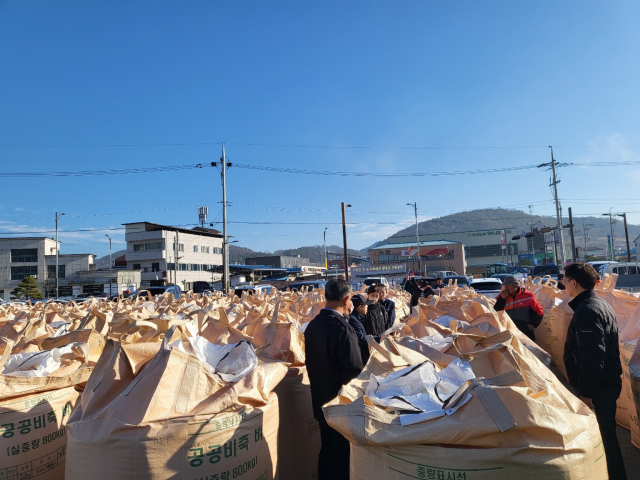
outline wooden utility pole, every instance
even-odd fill
[[[343,262],[345,276],[345,280],[349,283],[349,269],[347,241],[346,224],[346,214],[345,207],[351,207],[351,205],[347,205],[343,202],[341,203],[342,213],[342,217],[343,239],[344,255]]]

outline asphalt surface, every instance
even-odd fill
[[[631,443],[631,434],[629,430],[617,424],[617,434],[624,460],[628,480],[640,480],[640,449],[635,446]],[[564,377],[560,372],[555,365],[551,365],[550,369],[558,378],[568,390],[575,394],[575,392],[571,386],[569,386]]]

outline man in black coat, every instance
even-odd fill
[[[367,334],[375,336],[381,335],[387,328],[388,320],[388,313],[380,301],[380,298],[378,290],[378,285],[374,284],[367,289],[367,298],[372,302],[369,306],[365,319],[364,324]]]
[[[571,385],[578,390],[581,400],[595,411],[603,442],[610,480],[626,480],[625,466],[616,434],[616,402],[621,392],[622,384],[621,377],[622,371],[619,351],[618,332],[616,317],[612,307],[605,301],[596,295],[594,288],[599,278],[598,274],[591,265],[583,263],[574,263],[565,268],[564,281],[567,293],[574,299],[568,303],[574,313],[568,329],[564,353],[564,362]]]
[[[386,298],[387,294],[387,287],[382,284],[378,286],[379,301],[386,311],[387,313],[387,323],[385,329],[386,330],[390,328],[394,325],[396,317],[396,306],[394,301]]]
[[[360,349],[355,332],[348,322],[348,316],[351,310],[351,287],[344,279],[332,279],[325,286],[326,306],[309,324],[305,331],[305,346],[307,371],[309,376],[314,416],[319,423],[322,442],[318,465],[318,480],[349,480],[349,468],[350,444],[343,436],[328,425],[323,415],[322,406],[336,397],[343,386],[359,375],[363,368]]]
[[[349,324],[354,330],[358,339],[358,343],[360,348],[362,361],[363,365],[366,365],[370,356],[369,348],[367,338],[366,340],[367,334],[364,325],[369,305],[374,303],[361,294],[354,294],[351,298],[353,309],[349,317]],[[379,341],[379,337],[374,337],[375,341]]]

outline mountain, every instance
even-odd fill
[[[537,229],[544,226],[553,227],[557,225],[556,216],[547,216],[531,215],[521,210],[497,208],[498,209],[483,209],[467,211],[432,219],[419,223],[419,234],[443,234],[467,231],[509,228],[514,227],[516,232],[525,231],[529,232],[534,224]],[[574,216],[574,234],[576,245],[583,245],[584,224],[587,228],[589,240],[589,247],[605,248],[607,244],[607,237],[610,233],[610,225],[608,216],[592,217],[582,217]],[[614,217],[614,226],[615,246],[626,250],[624,229],[622,219]],[[415,226],[411,226],[397,232],[386,239],[373,244],[370,248],[389,242],[389,238],[401,236],[415,236]],[[640,225],[628,225],[629,237],[632,249],[633,241],[640,233]],[[570,243],[569,229],[565,229],[565,242]],[[570,222],[568,217],[563,216],[562,223],[566,225]]]
[[[301,247],[294,249],[277,250],[273,253],[265,252],[257,252],[245,247],[231,245],[229,251],[231,264],[244,264],[246,258],[250,258],[273,255],[294,256],[298,256],[310,259],[311,263],[324,264],[324,248],[322,245]],[[343,253],[342,247],[334,245],[327,246],[327,252]],[[362,252],[357,250],[349,249],[349,254],[356,256],[361,256]]]
[[[104,268],[109,268],[109,255],[108,255],[98,258],[95,259],[95,264],[97,269]],[[125,249],[112,252],[111,258],[115,261],[116,258],[125,254],[126,253],[126,249]]]

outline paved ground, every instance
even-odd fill
[[[631,443],[630,431],[619,425],[617,427],[617,434],[625,464],[628,480],[640,480],[640,450]],[[573,392],[573,390],[567,383],[564,377],[553,364],[550,368],[554,373],[569,390]]]

